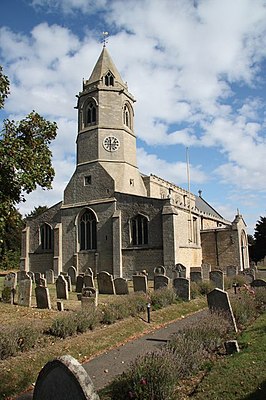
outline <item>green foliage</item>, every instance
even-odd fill
[[[202,281],[200,282],[191,282],[190,286],[191,294],[191,298],[193,299],[199,296],[200,295],[206,295],[210,292],[215,288],[215,285],[210,281]]]
[[[174,400],[175,387],[177,378],[175,365],[176,363],[175,356],[172,352],[166,351],[151,352],[137,358],[131,366],[129,371],[124,373],[114,381],[111,387],[111,399],[116,400],[134,399],[139,400]]]
[[[77,322],[73,314],[73,312],[62,315],[62,316],[55,318],[51,326],[48,331],[49,334],[53,336],[59,337],[64,339],[66,337],[74,335],[77,331]]]
[[[256,263],[261,260],[266,256],[266,217],[260,216],[260,220],[257,221],[254,232],[254,237],[252,245],[250,247],[250,251],[249,249],[251,259]]]
[[[167,287],[151,292],[150,299],[151,301],[151,305],[153,310],[157,310],[172,304],[176,302],[176,296],[175,291],[171,288],[165,288]]]
[[[82,310],[75,313],[76,327],[77,333],[83,333],[89,330],[92,330],[99,324],[100,318],[99,312],[97,308],[93,306],[89,306],[86,310]]]
[[[258,315],[258,310],[255,298],[255,294],[251,291],[248,289],[244,288],[237,294],[238,295],[231,298],[231,304],[232,308],[235,318],[237,326],[242,326],[247,324]]]
[[[27,324],[18,325],[10,327],[6,327],[0,331],[0,359],[5,359],[15,355],[20,352],[28,351],[35,346],[37,342],[40,335],[39,330],[32,326]]]
[[[49,209],[48,206],[44,205],[46,206],[42,206],[34,207],[34,208],[30,213],[25,216],[27,218],[34,218],[40,215],[44,212],[48,210]]]

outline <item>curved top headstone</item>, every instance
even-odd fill
[[[95,390],[92,382],[89,376],[83,367],[76,359],[69,355],[66,355],[49,362],[43,367],[38,376],[35,386],[33,396],[33,400],[48,400],[52,399],[61,400],[100,400]]]

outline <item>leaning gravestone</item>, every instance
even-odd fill
[[[115,294],[115,290],[114,283],[112,275],[107,272],[103,271],[97,274],[97,278],[99,294]]]
[[[98,294],[97,290],[93,287],[85,287],[82,289],[81,300],[81,305],[82,309],[86,309],[86,307],[91,306],[97,307],[98,303]]]
[[[45,274],[46,276],[47,284],[54,284],[54,271],[51,269],[45,272],[47,273]]]
[[[87,287],[95,287],[93,276],[89,274],[85,274],[83,278],[84,286]]]
[[[224,290],[224,275],[222,271],[218,270],[213,270],[215,271],[211,271],[209,277],[210,275],[210,281],[213,282],[214,286],[219,289]]]
[[[266,281],[262,279],[255,279],[251,284],[252,287],[265,287],[266,289]]]
[[[173,271],[173,278],[177,278],[179,277],[186,278],[186,268],[183,264],[179,263],[178,263],[174,266]]]
[[[14,304],[14,299],[16,291],[17,281],[17,274],[13,272],[12,272],[5,275],[3,288],[2,295],[2,299],[5,303],[9,303]]]
[[[237,332],[237,328],[235,320],[231,306],[229,298],[228,293],[220,289],[216,288],[209,293],[207,294],[207,298],[208,306],[211,311],[224,313],[231,323],[233,328],[234,328],[235,332]]]
[[[22,306],[31,307],[32,287],[32,281],[29,275],[26,275],[25,279],[21,280],[19,284],[18,295],[18,305]]]
[[[126,279],[121,277],[119,277],[114,279],[115,293],[118,295],[125,295],[129,294],[128,283]]]
[[[35,289],[35,294],[36,298],[37,308],[44,309],[51,309],[51,305],[49,291],[47,287],[37,285]]]
[[[169,286],[170,280],[167,276],[158,274],[154,276],[154,290],[158,290],[163,288],[167,288]]]
[[[154,275],[164,275],[166,274],[166,270],[164,266],[157,266],[156,268],[155,266],[153,273],[154,271]]]
[[[148,288],[147,277],[146,275],[134,275],[132,276],[133,280],[133,286],[134,292],[138,292],[143,291],[141,292],[147,293]]]
[[[59,275],[56,281],[56,294],[58,299],[63,299],[67,300],[68,298],[68,287],[67,282],[64,276],[63,275]]]
[[[78,361],[69,355],[66,355],[49,362],[43,367],[38,376],[34,389],[33,400],[49,400],[53,399],[58,400],[100,400],[98,395],[88,374]]]
[[[191,282],[202,282],[202,273],[199,271],[191,271],[190,274],[190,278]]]
[[[180,277],[182,278],[174,278],[173,283],[173,287],[175,291],[177,296],[183,300],[188,301],[190,301],[190,283],[189,279],[184,278]]]
[[[71,278],[71,283],[74,285],[76,285],[77,273],[77,271],[75,267],[74,266],[70,266],[68,269],[68,274]]]
[[[81,293],[82,291],[82,289],[84,285],[84,276],[83,274],[79,274],[77,277],[76,282],[76,291],[77,293]]]

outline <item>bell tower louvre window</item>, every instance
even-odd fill
[[[91,125],[96,123],[96,108],[95,104],[91,101],[92,102],[89,102],[87,109],[87,125]]]
[[[105,75],[104,81],[106,86],[114,86],[114,77],[110,71]]]
[[[130,111],[127,105],[126,104],[123,108],[123,121],[124,125],[130,128],[131,130],[131,116]]]

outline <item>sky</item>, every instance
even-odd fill
[[[3,118],[19,120],[34,110],[51,121],[57,121],[59,134],[51,146],[56,174],[52,190],[46,191],[39,189],[26,197],[26,202],[19,205],[19,209],[24,215],[40,205],[50,206],[62,200],[63,191],[75,169],[77,125],[76,95],[81,91],[83,78],[88,79],[102,49],[103,32],[108,32],[107,49],[120,73],[136,100],[134,125],[137,138],[138,167],[142,173],[156,175],[186,189],[188,188],[186,155],[189,155],[191,191],[196,194],[202,189],[202,197],[228,220],[233,220],[238,211],[242,214],[251,234],[258,219],[266,213],[266,0],[56,0],[0,0],[0,62],[11,83],[11,92],[0,115],[2,124]]]

